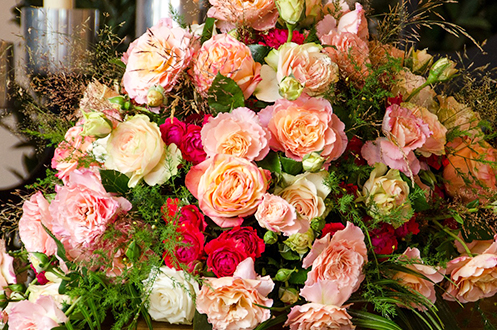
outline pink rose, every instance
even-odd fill
[[[327,15],[318,23],[316,27],[317,31],[317,35],[319,38],[332,32],[338,33],[342,33],[346,32],[354,34],[367,43],[367,40],[369,35],[367,23],[367,20],[365,16],[365,11],[360,3],[356,2],[354,11],[349,11],[344,14],[339,18],[338,23],[333,15]]]
[[[66,322],[68,318],[66,316],[57,306],[51,296],[40,296],[35,303],[26,300],[18,302],[12,307],[9,313],[8,320],[9,329],[14,330],[49,330],[60,325],[60,323]]]
[[[58,171],[57,177],[64,181],[65,181],[69,174],[74,170],[82,167],[79,160],[84,158],[91,149],[92,145],[96,138],[86,136],[86,137],[80,136],[83,131],[83,127],[82,124],[70,128],[66,133],[63,142],[61,142],[55,150],[54,155],[51,162],[51,166]]]
[[[311,98],[303,94],[300,98],[294,101],[290,101],[283,99],[277,100],[274,105],[265,108],[259,112],[259,115],[262,125],[267,127],[271,132],[271,139],[270,144],[271,148],[280,151],[284,151],[286,156],[301,162],[304,156],[313,152],[321,151],[321,156],[329,162],[338,158],[345,150],[347,143],[347,138],[344,131],[345,126],[336,115],[333,114],[331,105],[327,100],[319,98]]]
[[[253,329],[259,324],[270,318],[271,314],[269,309],[263,308],[256,305],[271,307],[273,300],[266,297],[273,290],[274,284],[269,276],[261,277],[255,274],[253,260],[249,258],[239,264],[235,272],[232,277],[213,278],[207,279],[196,299],[197,309],[200,313],[207,314],[208,322],[212,324],[214,330],[248,330]]]
[[[125,198],[119,197],[120,198],[110,196],[103,187],[99,177],[89,171],[82,172],[75,171],[70,174],[68,182],[65,186],[57,186],[55,198],[50,205],[49,210],[53,218],[53,232],[62,242],[67,244],[71,248],[77,248],[81,246],[85,248],[92,246],[93,242],[103,234],[108,225],[114,218],[119,211],[126,211],[130,210],[132,205]]]
[[[254,164],[244,159],[220,154],[208,159],[201,163],[191,168],[185,179],[186,186],[189,190],[199,201],[199,208],[217,224],[224,228],[239,225],[243,222],[243,217],[251,215],[255,213],[268,187],[268,180],[270,177],[265,171],[259,168]]]
[[[227,34],[219,34],[214,36],[203,44],[195,57],[193,67],[193,81],[199,93],[205,97],[217,74],[219,73],[234,80],[240,87],[246,100],[252,94],[260,80],[260,72],[261,64],[254,61],[249,48],[244,44]]]
[[[424,276],[426,278],[422,278],[413,274],[401,272],[396,273],[392,278],[396,280],[400,280],[400,283],[416,293],[418,293],[424,296],[434,304],[436,300],[436,294],[434,286],[437,283],[441,282],[444,278],[445,270],[441,270],[431,266],[423,265],[423,262],[420,256],[420,251],[416,248],[407,248],[405,252],[398,259],[407,263],[402,265],[411,270]],[[427,309],[424,306],[412,304],[412,306],[423,311]]]
[[[166,119],[164,124],[160,125],[160,130],[163,141],[168,145],[172,143],[176,144],[177,146],[181,146],[181,142],[186,132],[186,124],[175,117],[172,119]]]
[[[448,282],[448,287],[443,296],[444,299],[452,301],[457,300],[463,303],[474,302],[484,298],[491,297],[497,293],[497,235],[492,245],[481,254],[474,257],[464,256],[459,257],[451,261],[447,265],[447,269],[446,273],[450,276],[451,282]]]
[[[322,44],[329,45],[323,49],[337,65],[338,64],[341,75],[345,77],[349,77],[360,86],[369,74],[369,69],[366,65],[370,63],[369,57],[369,48],[366,42],[363,40],[356,34],[348,32],[338,33],[333,31],[319,38]]]
[[[212,157],[216,154],[226,154],[251,160],[261,160],[269,153],[269,145],[270,133],[266,128],[262,127],[256,113],[247,108],[241,107],[233,110],[229,113],[219,113],[215,118],[211,118],[203,127],[201,131],[202,141],[205,151],[208,157]]]
[[[327,330],[332,330],[336,329],[345,330],[351,330],[356,328],[351,321],[351,317],[347,312],[345,307],[340,307],[333,305],[325,305],[317,303],[308,303],[303,305],[298,305],[292,308],[285,323],[285,326],[289,326],[291,330],[312,330],[316,329]]]
[[[337,231],[331,239],[329,234],[322,238],[315,241],[310,252],[303,260],[303,267],[307,268],[312,265],[312,269],[308,274],[304,289],[305,288],[313,285],[319,281],[330,281],[335,283],[339,291],[345,288],[352,288],[352,292],[356,291],[364,278],[362,271],[363,266],[367,261],[367,250],[364,241],[364,235],[360,229],[348,221],[345,230]]]
[[[207,155],[205,153],[201,138],[201,127],[193,124],[189,124],[183,137],[182,142],[180,146],[183,158],[187,161],[191,162],[196,165],[204,161]]]
[[[182,28],[173,28],[172,25],[165,23],[150,29],[138,39],[136,44],[134,44],[127,60],[126,71],[123,77],[123,84],[130,97],[138,103],[143,104],[147,104],[147,96],[149,88],[155,86],[162,86],[166,92],[171,91],[179,77],[184,71],[189,64],[193,54],[193,50],[190,47],[191,34]]]
[[[485,141],[477,139],[463,138],[457,138],[448,144],[452,151],[447,156],[448,165],[444,168],[443,175],[445,182],[445,187],[448,194],[453,197],[458,197],[462,198],[463,202],[469,202],[478,198],[483,202],[485,196],[489,196],[497,191],[496,171],[492,164],[497,161],[497,151]]]
[[[297,233],[304,233],[308,231],[309,227],[309,221],[297,216],[297,214],[294,206],[280,196],[270,194],[266,193],[261,204],[259,204],[255,217],[261,227],[262,227],[277,233],[283,233],[286,237]]]
[[[251,1],[245,0],[239,1],[215,0],[209,0],[210,4],[212,5],[207,14],[208,17],[213,17],[221,21],[221,26],[223,29],[228,31],[239,26],[250,26],[256,30],[263,31],[268,30],[274,27],[278,18],[278,12],[274,0],[259,0]]]
[[[13,264],[15,259],[9,255],[6,250],[5,241],[2,239],[0,239],[0,293],[4,293],[4,288],[10,284],[16,284],[17,282]]]
[[[49,211],[49,204],[48,202],[40,191],[31,196],[30,200],[23,203],[23,214],[19,222],[19,235],[25,247],[28,252],[40,252],[50,256],[55,255],[57,248],[55,242],[48,234],[45,230],[42,225],[46,226],[51,232],[52,228],[52,217]]]

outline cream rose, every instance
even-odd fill
[[[28,300],[34,303],[42,296],[50,296],[57,306],[58,308],[62,309],[64,303],[70,304],[71,300],[69,296],[63,294],[59,294],[59,289],[62,279],[56,276],[49,272],[46,272],[46,278],[50,281],[49,283],[42,285],[30,283],[29,288],[28,286],[29,294]]]
[[[186,186],[189,190],[199,201],[199,208],[217,224],[222,227],[231,227],[239,225],[243,222],[243,217],[251,215],[255,213],[268,187],[269,174],[248,160],[227,155],[218,154],[191,168],[185,179]]]
[[[241,107],[233,110],[229,113],[219,113],[215,118],[211,118],[202,128],[201,133],[202,144],[208,157],[212,157],[217,154],[225,154],[243,158],[250,160],[261,160],[269,153],[269,146],[270,132],[265,128],[261,126],[259,119],[255,112],[247,108]]]
[[[152,272],[152,276],[144,282],[147,286],[151,283],[151,292],[148,298],[148,311],[153,320],[175,324],[191,324],[195,313],[194,297],[199,293],[199,285],[192,277],[188,278],[183,271],[178,271],[170,267],[163,266],[158,271],[158,273]]]
[[[177,166],[180,162],[179,153],[174,146],[168,149],[162,139],[159,127],[154,123],[145,115],[135,115],[117,126],[112,132],[106,144],[107,158],[105,164],[105,168],[116,170],[127,175],[130,179],[127,186],[132,187],[136,186],[141,179],[150,185],[162,184],[177,172]]]

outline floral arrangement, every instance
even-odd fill
[[[446,301],[476,302],[497,294],[496,161],[495,136],[487,108],[490,101],[475,93],[493,85],[473,85],[466,74],[447,58],[436,58],[398,38],[402,5],[381,20],[367,16],[363,4],[340,1],[261,0],[247,1],[212,0],[205,25],[182,26],[167,17],[131,43],[116,69],[120,78],[113,84],[95,79],[86,88],[74,120],[62,129],[63,136],[44,131],[57,144],[48,176],[35,185],[35,193],[25,197],[17,226],[22,249],[6,251],[2,240],[0,255],[1,319],[11,329],[100,329],[110,316],[113,329],[134,328],[141,316],[152,330],[152,320],[194,325],[194,329],[268,329],[272,327],[296,329],[458,329],[452,317],[444,315]],[[406,22],[419,24],[436,4],[428,2]],[[30,270],[31,278],[23,280],[15,269]]]

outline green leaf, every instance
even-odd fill
[[[81,313],[82,313],[84,317],[86,322],[90,328],[92,330],[96,329],[94,328],[92,319],[89,313],[86,309],[85,306],[81,306],[81,302],[80,304],[80,308],[79,309]]]
[[[292,273],[289,279],[289,283],[299,285],[303,285],[307,279],[307,275],[310,270],[311,269],[297,269],[296,271]]]
[[[122,68],[126,68],[126,64],[121,60],[117,58],[113,58],[109,60],[109,64],[110,63]]]
[[[140,247],[135,243],[137,242],[133,240],[129,245],[128,248],[125,253],[128,258],[132,261],[134,262],[134,261],[138,260],[138,259],[140,255]]]
[[[68,263],[68,259],[66,257],[66,252],[64,246],[51,232],[46,226],[42,224],[43,227],[49,236],[56,242],[57,250],[57,256],[62,260],[67,263]]]
[[[292,175],[296,175],[300,174],[303,170],[302,162],[299,162],[292,159],[286,157],[280,156],[280,161],[282,166],[282,170],[287,173]]]
[[[262,323],[257,326],[254,330],[264,330],[272,328],[276,326],[285,322],[287,317],[287,314],[279,314],[278,316],[271,318]]]
[[[208,103],[211,108],[215,110],[216,113],[223,112],[229,112],[233,109],[238,107],[242,107],[245,105],[244,96],[242,91],[235,81],[230,78],[224,76],[218,72],[208,92]]]
[[[301,259],[299,254],[293,251],[286,245],[282,243],[280,243],[278,245],[279,247],[279,251],[282,257],[287,260],[299,260]]]
[[[193,330],[212,330],[212,325],[208,322],[206,314],[202,314],[195,310],[195,313],[193,321]]]
[[[270,47],[258,44],[252,44],[247,46],[249,47],[254,61],[262,64],[266,64],[264,59],[268,54],[271,50],[272,48]]]
[[[102,183],[107,192],[114,193],[118,193],[124,196],[128,191],[128,186],[129,178],[124,174],[120,172],[113,170],[100,170],[101,180],[102,178]]]
[[[202,30],[201,44],[203,44],[203,43],[211,38],[213,34],[215,19],[211,17],[208,17],[205,22],[203,32]]]
[[[270,151],[266,157],[262,160],[260,161],[256,161],[256,164],[260,167],[267,170],[271,171],[272,173],[276,173],[280,174],[282,170],[281,165],[281,163],[277,153],[273,151]]]
[[[365,329],[380,330],[403,330],[396,323],[381,316],[369,313],[364,311],[354,310],[349,309],[348,312],[353,318],[352,319],[353,324],[357,326]]]
[[[59,294],[65,294],[67,291],[67,286],[69,282],[66,280],[62,280],[59,286],[58,291]]]

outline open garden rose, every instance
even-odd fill
[[[365,15],[365,11],[362,5],[358,2],[355,3],[355,10],[340,13],[335,13],[335,9],[340,7],[329,8],[338,5],[337,1],[330,1],[331,6],[327,8],[330,12],[316,25],[317,35],[319,38],[331,32],[341,33],[348,32],[357,35],[361,40],[367,41],[369,34],[367,22]],[[338,15],[338,24],[336,19]]]
[[[186,186],[189,190],[199,201],[199,208],[217,224],[222,227],[231,227],[239,225],[243,222],[243,217],[251,215],[255,213],[268,187],[269,176],[264,171],[248,160],[227,155],[218,154],[191,168],[185,179]]]
[[[259,119],[255,112],[245,107],[241,107],[232,110],[230,113],[219,113],[216,117],[212,118],[203,126],[201,131],[202,143],[207,156],[211,157],[217,154],[226,154],[251,160],[261,160],[269,153],[269,145],[270,133],[266,128],[261,126]]]
[[[19,235],[28,252],[40,252],[50,256],[56,253],[57,249],[55,241],[51,238],[43,227],[44,226],[51,231],[52,229],[52,217],[49,210],[49,203],[40,191],[38,191],[28,200],[23,203],[23,214],[19,222]]]
[[[265,31],[274,27],[278,18],[278,12],[274,0],[262,0],[250,1],[244,0],[238,1],[216,0],[208,0],[212,6],[207,13],[207,17],[213,17],[220,21],[220,26],[224,29],[228,31],[243,24],[243,25],[250,26],[255,29],[261,31]]]
[[[208,320],[212,325],[214,330],[251,330],[264,321],[270,318],[270,310],[256,305],[271,307],[273,303],[273,299],[268,299],[267,296],[272,290],[275,285],[269,276],[261,277],[255,273],[252,259],[248,258],[239,265],[232,277],[227,277],[207,279],[196,299],[197,306],[197,310],[201,313],[207,314]]]
[[[146,104],[149,89],[154,86],[160,86],[167,92],[171,90],[182,73],[189,64],[192,57],[193,51],[190,46],[191,34],[181,27],[172,28],[172,20],[164,21],[160,24],[153,27],[140,37],[134,45],[127,59],[126,71],[123,77],[123,85],[130,97],[140,104]]]
[[[141,179],[150,185],[162,184],[177,172],[177,168],[181,159],[178,148],[173,144],[166,146],[162,139],[159,127],[154,123],[145,115],[140,114],[132,117],[117,126],[112,132],[108,140],[106,148],[108,157],[105,163],[106,168],[116,170],[127,175],[130,179],[127,186],[132,187],[136,186]]]
[[[294,101],[289,101],[284,99],[278,100],[271,106],[265,108],[259,112],[262,125],[267,127],[271,132],[271,138],[270,145],[272,149],[285,152],[285,156],[301,162],[304,156],[313,152],[321,152],[320,155],[325,158],[328,163],[333,160],[337,159],[345,150],[347,143],[347,138],[344,131],[345,126],[336,115],[333,114],[331,105],[327,100],[319,98],[311,98],[303,94],[300,98]]]
[[[157,274],[152,271],[151,277],[144,282],[146,286],[150,285],[151,292],[148,298],[148,311],[153,320],[157,321],[168,322],[174,324],[191,324],[195,313],[195,309],[194,296],[199,293],[199,286],[193,277],[189,277],[182,271],[180,271],[164,266],[159,269]]]
[[[244,44],[227,34],[218,34],[205,42],[195,56],[192,73],[193,77],[193,81],[199,93],[205,97],[215,78],[218,73],[230,78],[236,82],[241,89],[246,100],[252,94],[260,80],[260,70],[261,64],[254,61],[249,48]]]
[[[28,300],[18,302],[13,305],[8,315],[9,329],[14,330],[24,330],[28,329],[39,330],[48,330],[57,327],[68,319],[62,310],[58,308],[51,296],[42,296],[34,303]]]
[[[290,330],[307,330],[320,329],[325,330],[330,329],[351,330],[356,328],[351,321],[352,317],[347,313],[346,308],[333,305],[326,305],[315,303],[307,303],[307,304],[295,306],[288,315],[288,318],[284,326],[290,326]]]

